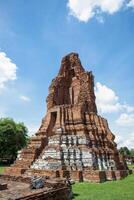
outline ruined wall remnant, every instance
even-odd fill
[[[115,137],[109,128],[106,120],[97,114],[97,110],[95,101],[94,86],[94,77],[92,72],[86,72],[81,64],[78,54],[74,53],[71,53],[64,57],[61,62],[61,66],[58,74],[55,79],[53,79],[49,89],[49,93],[47,99],[47,112],[35,137],[31,138],[30,142],[27,148],[22,150],[20,156],[13,166],[9,169],[7,169],[7,173],[10,171],[17,173],[22,173],[26,174],[39,173],[47,175],[60,176],[68,176],[75,180],[103,181],[107,179],[117,179],[126,175],[126,166],[124,161],[120,159],[116,144],[114,141]]]

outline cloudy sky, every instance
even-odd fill
[[[95,76],[95,86],[96,100],[99,114],[108,119],[110,128],[116,136],[116,140],[119,146],[123,146],[134,147],[134,0],[43,0],[0,0],[0,117],[11,117],[18,121],[22,121],[29,127],[29,134],[33,134],[37,130],[40,125],[41,120],[46,111],[46,106],[45,99],[48,93],[48,86],[59,70],[61,57],[73,51],[79,53],[80,58],[84,67],[88,71],[92,70]]]

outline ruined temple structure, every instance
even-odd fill
[[[107,180],[112,180],[119,179],[126,176],[128,173],[127,167],[124,161],[120,156],[117,150],[117,146],[114,141],[115,137],[110,130],[106,119],[98,115],[95,101],[94,86],[94,77],[92,72],[86,72],[82,65],[77,53],[70,53],[62,59],[60,69],[58,75],[53,79],[49,88],[49,93],[47,99],[47,112],[37,133],[31,139],[27,147],[20,152],[17,159],[13,165],[6,169],[5,173],[10,174],[27,176],[38,175],[44,175],[56,177],[69,177],[76,181],[88,181],[101,182]]]

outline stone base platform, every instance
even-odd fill
[[[53,171],[49,170],[45,170],[29,169],[26,173],[25,175],[28,176],[33,176],[38,175],[42,176],[55,177],[59,177],[63,178],[63,177],[72,179],[73,180],[79,182],[85,181],[92,182],[100,183],[105,181],[114,180],[118,180],[124,178],[128,175],[132,173],[131,172],[130,170],[110,170],[106,171],[94,170],[85,170],[81,171],[75,170],[74,171],[62,170]]]
[[[71,188],[67,186],[68,185],[64,183],[64,180],[56,179],[50,180],[52,179],[50,179],[45,182],[45,186],[41,189],[31,189],[30,186],[30,179],[28,178],[18,177],[14,177],[6,175],[1,175],[0,177],[0,181],[1,185],[3,184],[7,184],[7,189],[3,190],[0,191],[0,199],[7,200],[5,199],[16,200],[58,200],[71,200],[71,194],[72,196]]]

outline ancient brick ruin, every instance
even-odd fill
[[[10,167],[6,169],[5,173],[10,174],[27,176],[38,175],[44,175],[56,177],[69,177],[74,180],[79,181],[90,181],[99,182],[107,180],[112,180],[119,179],[126,176],[128,173],[126,165],[124,161],[120,156],[117,150],[117,146],[114,141],[115,137],[109,128],[106,119],[105,119],[97,114],[97,109],[95,101],[94,86],[94,77],[92,72],[86,72],[82,66],[79,57],[77,53],[71,53],[63,58],[59,72],[55,79],[53,79],[49,89],[49,94],[47,98],[47,112],[38,131],[34,137],[32,137],[27,147],[22,150],[14,164]]]
[[[19,176],[5,175],[0,175],[0,183],[1,181],[0,188],[0,199],[3,200],[47,200],[71,200],[72,198],[71,186],[69,186],[65,180],[65,179],[56,178],[51,179],[47,179],[44,184],[44,187],[37,189],[31,189],[31,179],[28,177]]]

